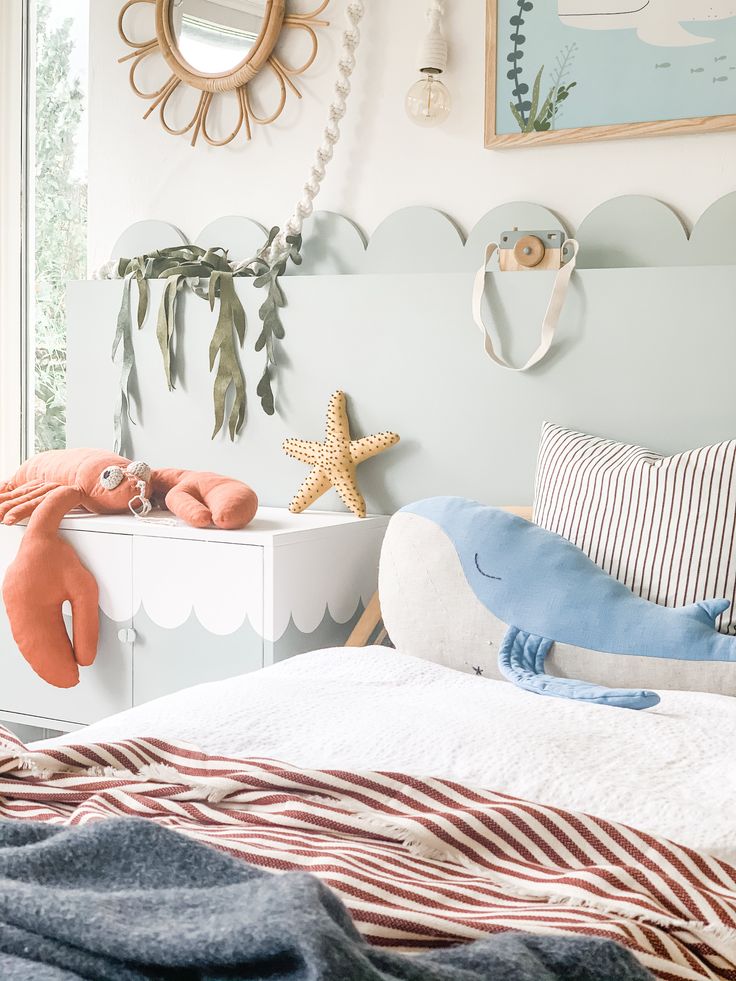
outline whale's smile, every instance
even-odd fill
[[[560,4],[560,15],[566,18],[595,17],[611,17],[622,16],[640,13],[650,5],[651,0],[645,0],[644,4],[626,9],[610,11],[610,10],[587,11],[581,12],[575,8],[569,12],[564,10]]]

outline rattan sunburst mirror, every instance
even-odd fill
[[[118,27],[121,38],[131,51],[118,60],[130,63],[130,85],[136,95],[149,102],[144,118],[158,110],[161,126],[173,136],[190,135],[193,146],[201,136],[211,146],[226,146],[242,132],[250,140],[254,125],[268,125],[280,117],[287,103],[289,92],[302,98],[294,79],[308,70],[318,54],[317,28],[327,26],[327,21],[319,19],[330,0],[322,0],[315,9],[303,11],[291,8],[291,0],[127,0],[120,11]],[[297,31],[306,36],[308,49],[301,65],[289,65],[285,54],[277,54],[276,46],[285,31]],[[254,105],[249,88],[255,79],[268,71],[275,80],[275,105],[262,114]],[[228,94],[235,97],[233,119],[222,134],[214,134],[208,120],[219,98]],[[141,67],[156,56],[163,59],[165,70],[164,79],[151,91],[146,91],[137,77]],[[173,102],[186,86],[198,93],[193,108],[184,112],[184,119],[174,120]],[[131,35],[135,25],[129,23],[136,13],[145,15],[146,11],[153,15],[154,35],[138,39]]]

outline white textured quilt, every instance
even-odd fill
[[[329,650],[303,655],[264,671],[215,684],[196,687],[126,712],[52,742],[97,742],[145,735],[192,742],[208,753],[274,758],[304,767],[387,770],[452,779],[563,808],[583,811],[657,834],[736,863],[736,698],[689,692],[664,692],[661,704],[646,713],[531,695],[509,684],[464,674],[382,648]]]

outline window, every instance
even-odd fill
[[[0,0],[0,275],[0,474],[12,472],[24,456],[65,445],[66,415],[66,336],[64,302],[67,282],[86,276],[88,30],[89,0]]]
[[[21,0],[0,0],[0,168],[0,476],[12,472],[20,463],[22,440],[22,393],[24,388],[22,374],[23,333],[20,327],[22,320],[22,167],[22,127],[24,87],[22,82],[24,74],[23,44],[23,13]]]
[[[30,35],[28,119],[29,155],[27,173],[29,248],[26,257],[30,287],[27,324],[29,344],[26,403],[30,430],[26,441],[29,453],[66,446],[66,347],[65,292],[69,281],[87,276],[87,203],[89,0],[30,0]]]

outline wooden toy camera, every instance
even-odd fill
[[[565,237],[562,231],[522,231],[515,229],[502,233],[499,245],[499,269],[504,272],[542,270],[558,271],[569,256],[565,256]]]

